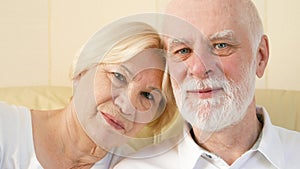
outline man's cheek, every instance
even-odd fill
[[[169,69],[169,71],[171,78],[173,82],[174,84],[174,82],[178,85],[182,84],[184,80],[187,76],[187,72],[188,72],[186,65],[185,66],[184,62],[180,62],[168,61]]]

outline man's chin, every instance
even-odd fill
[[[219,132],[222,131],[232,125],[232,123],[228,120],[221,119],[214,121],[210,121],[203,119],[199,119],[199,116],[197,121],[197,117],[189,118],[185,118],[184,116],[184,118],[188,123],[192,125],[192,127],[202,131],[203,132],[211,133],[215,132]]]
[[[213,133],[222,131],[228,127],[229,126],[225,126],[219,127],[220,126],[214,127],[216,126],[211,127],[205,126],[201,126],[190,124],[194,127],[192,128],[195,128],[201,131],[202,132],[209,133]]]

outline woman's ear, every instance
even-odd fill
[[[73,85],[73,91],[75,91],[77,86],[79,83],[81,79],[84,75],[85,73],[86,75],[87,70],[85,70],[83,71],[76,76],[72,79]]]
[[[260,43],[258,47],[258,49],[256,57],[257,61],[256,70],[256,75],[260,78],[262,77],[266,68],[268,62],[269,56],[269,44],[268,37],[265,35],[263,35],[261,39]]]

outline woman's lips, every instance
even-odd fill
[[[125,130],[125,128],[124,124],[116,119],[114,119],[116,118],[108,114],[101,112],[101,113],[103,116],[105,120],[109,125],[118,130]]]
[[[201,98],[202,99],[204,99],[211,98],[217,95],[217,93],[223,90],[222,88],[208,88],[204,89],[200,89],[192,90],[188,90],[186,91],[188,95],[189,94],[194,94]]]

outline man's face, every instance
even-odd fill
[[[212,132],[221,130],[228,126],[239,122],[244,116],[248,107],[253,100],[255,83],[256,63],[253,47],[248,25],[244,23],[244,18],[240,10],[231,6],[229,0],[222,4],[220,0],[210,1],[208,2],[204,1],[189,1],[186,3],[176,4],[168,10],[170,14],[183,18],[192,25],[188,29],[186,24],[182,25],[168,25],[168,35],[165,40],[169,54],[168,61],[176,101],[183,116],[186,120],[199,129]],[[186,32],[179,32],[183,30],[189,30]]]

